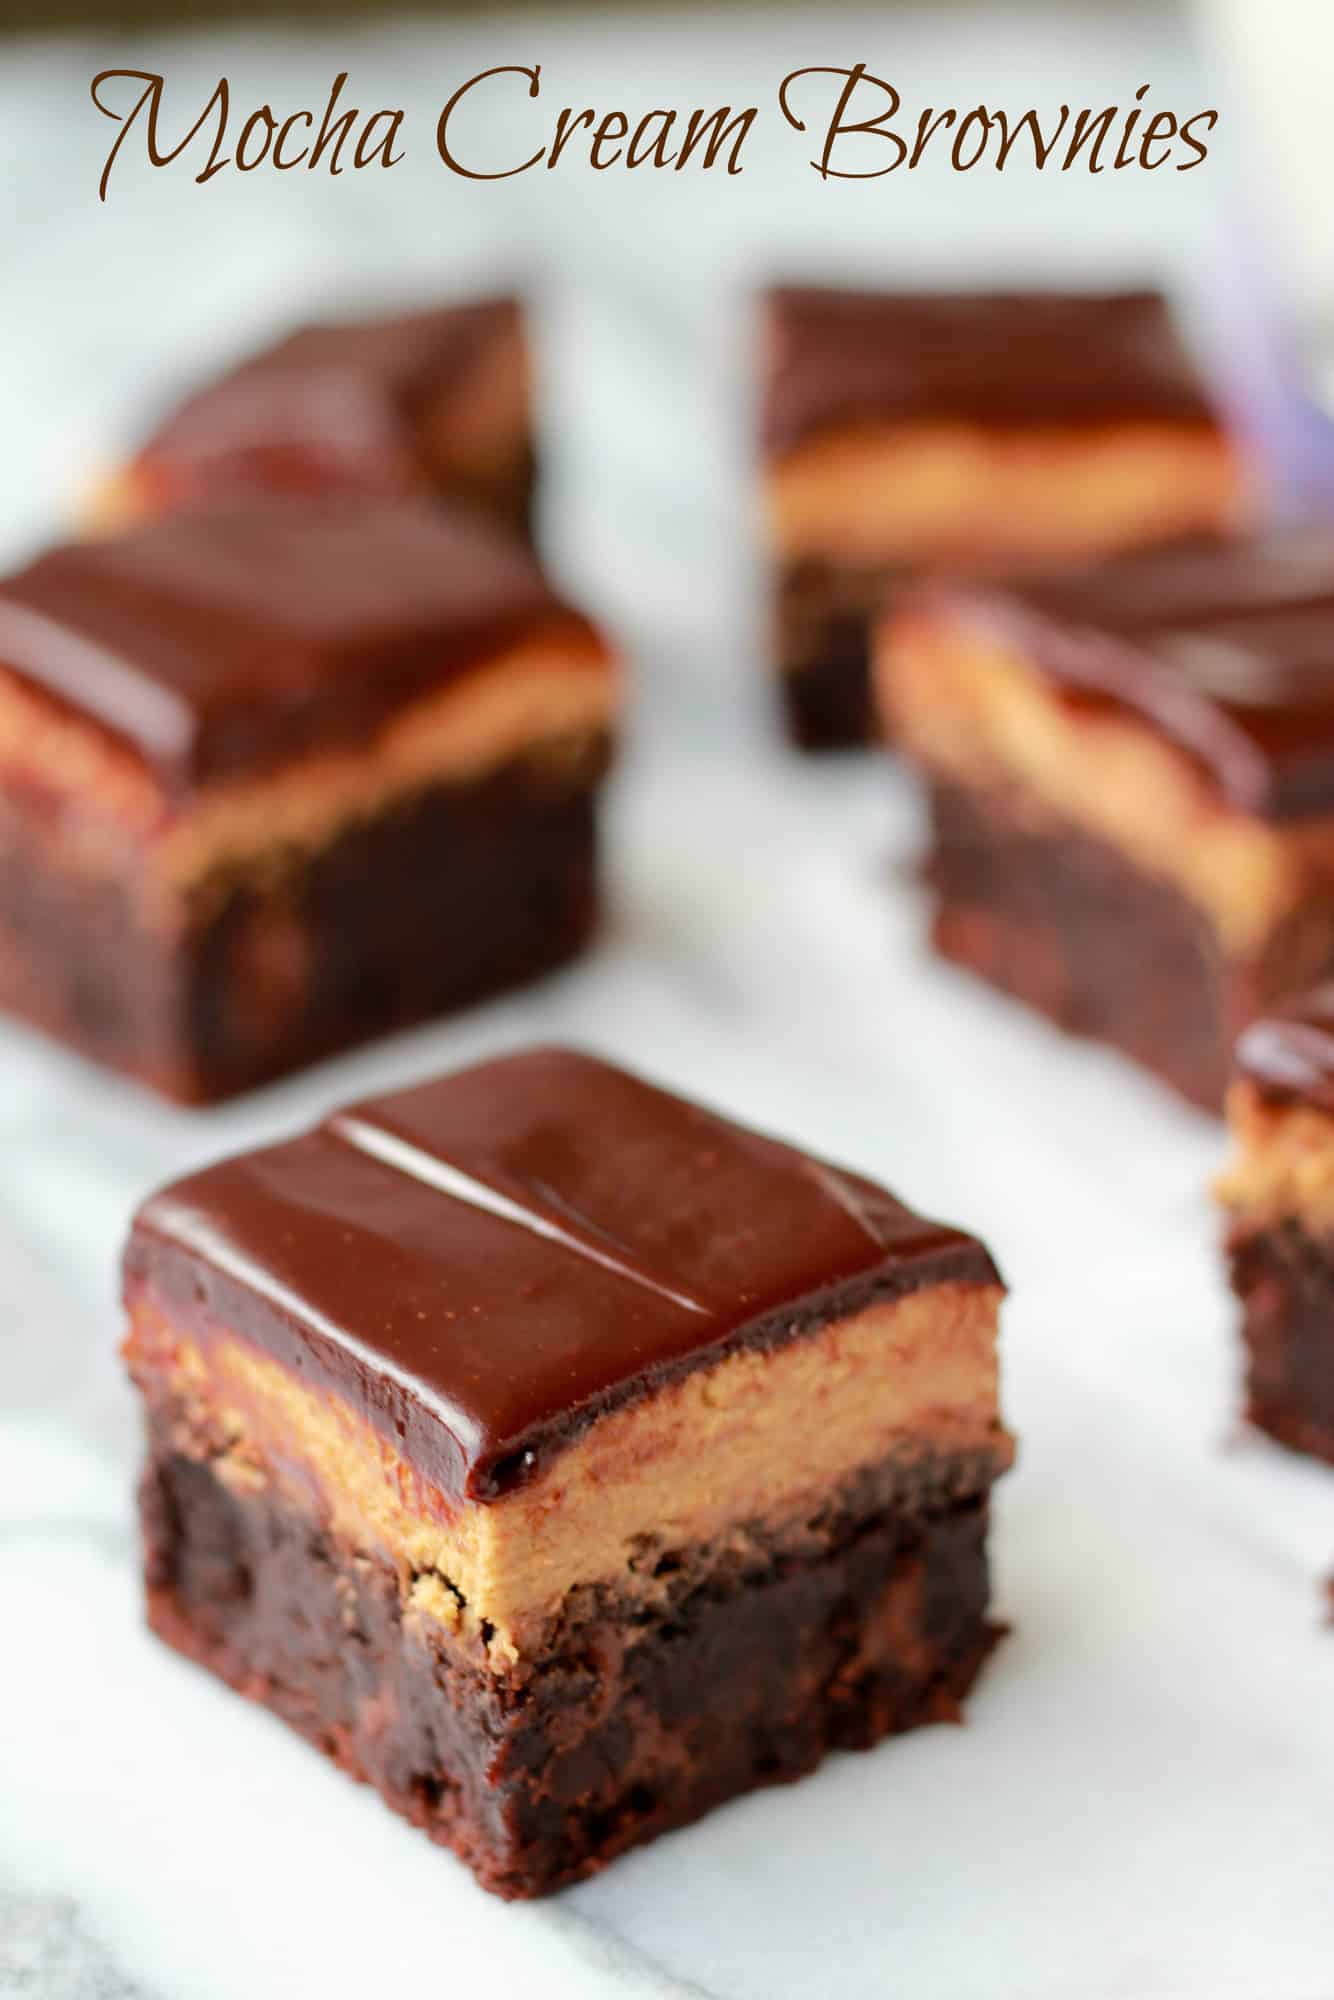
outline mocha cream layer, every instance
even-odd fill
[[[398,1566],[405,1601],[416,1613],[470,1635],[484,1634],[502,1658],[519,1659],[577,1586],[610,1583],[622,1594],[653,1585],[636,1574],[643,1553],[714,1545],[760,1523],[778,1533],[806,1522],[851,1475],[901,1454],[907,1467],[929,1456],[978,1455],[1002,1472],[1013,1452],[998,1415],[996,1336],[999,1287],[955,1282],[876,1305],[771,1352],[740,1351],[599,1418],[529,1483],[489,1503],[453,1502],[433,1487],[336,1394],[313,1389],[252,1345],[220,1328],[204,1341],[179,1337],[147,1296],[133,1305],[126,1351],[132,1374],[149,1399],[186,1411],[181,1448],[208,1437],[212,1470],[247,1492],[271,1487],[287,1501],[316,1511],[349,1546],[384,1553]]]
[[[64,865],[136,880],[148,914],[162,918],[211,877],[264,866],[269,856],[314,853],[352,824],[374,818],[402,799],[433,785],[473,783],[517,759],[531,759],[559,775],[611,729],[617,702],[617,675],[604,645],[584,623],[570,616],[534,633],[397,711],[364,744],[318,749],[262,775],[230,777],[204,785],[180,803],[167,800],[150,769],[98,727],[47,702],[0,667],[0,786],[33,787],[65,808],[53,816]]]
[[[1212,924],[1227,956],[1251,958],[1313,889],[1334,887],[1334,820],[1327,816],[1284,827],[1245,815],[1231,807],[1206,772],[1146,724],[1123,712],[1072,707],[1034,664],[948,611],[911,610],[885,621],[876,639],[876,696],[889,733],[932,772],[970,787],[1004,788],[1009,803],[1108,840],[1142,868],[1182,890]]]
[[[1245,479],[1236,453],[1220,431],[1208,425],[1132,423],[1082,428],[991,430],[964,423],[924,422],[916,425],[852,427],[805,442],[767,468],[766,501],[772,545],[787,561],[817,557],[846,561],[900,558],[905,560],[1061,558],[1088,555],[1235,526],[1250,508]]]
[[[1307,1104],[1275,1101],[1245,1078],[1232,1084],[1227,1101],[1228,1123],[1235,1142],[1234,1158],[1215,1184],[1216,1199],[1237,1219],[1263,1227],[1291,1220],[1304,1224],[1310,1234],[1326,1236],[1334,1232],[1334,1118]]]

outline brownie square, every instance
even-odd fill
[[[184,1100],[213,1100],[538,973],[570,956],[586,940],[595,910],[595,795],[608,758],[616,679],[606,647],[584,619],[557,600],[526,550],[487,525],[416,500],[251,501],[164,516],[118,539],[57,548],[0,585],[0,1003],[92,1057]]]
[[[1115,1044],[1204,1108],[1221,1111],[1236,1033],[1274,999],[1334,974],[1334,535],[1320,526],[1250,541],[1155,552],[1005,588],[957,583],[930,587],[883,622],[877,652],[878,691],[891,729],[929,782],[932,830],[929,870],[936,948],[1074,1031]]]
[[[761,422],[762,480],[769,549],[776,568],[775,661],[790,731],[808,749],[864,742],[874,729],[869,670],[869,627],[884,602],[925,569],[958,566],[1000,568],[1078,559],[1231,528],[1246,509],[1245,471],[1158,293],[892,293],[786,288],[768,296]]]
[[[737,1126],[586,1055],[538,1048],[338,1112],[310,1133],[197,1173],[147,1200],[135,1221],[125,1262],[129,1369],[144,1399],[149,1449],[142,1490],[149,1618],[159,1635],[285,1719],[508,1898],[544,1894],[751,1787],[801,1776],[832,1747],[865,1748],[889,1733],[955,1714],[989,1648],[986,1530],[989,1488],[1013,1455],[998,1413],[995,1337],[1002,1282],[978,1240],[912,1213],[879,1186]]]
[[[302,326],[193,393],[171,413],[97,498],[93,526],[121,527],[182,504],[250,496],[435,493],[527,536],[531,526],[534,468],[529,355],[522,309],[515,299],[492,298],[392,316]]]
[[[1233,1289],[1243,1309],[1242,1333],[1246,1359],[1245,1412],[1248,1420],[1287,1446],[1334,1463],[1334,984],[1327,984],[1267,1012],[1247,1028],[1238,1042],[1236,1073],[1227,1097],[1235,1155],[1217,1190],[1227,1217],[1226,1252]]]

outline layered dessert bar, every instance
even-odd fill
[[[1159,295],[1148,291],[1116,294],[931,294],[782,289],[769,295],[761,431],[767,544],[776,570],[775,660],[788,722],[797,741],[812,749],[865,741],[873,728],[868,661],[868,629],[885,600],[925,568],[1009,566],[1082,559],[1233,527],[1247,506],[1242,464]]]
[[[148,1455],[142,1490],[149,1618],[159,1635],[288,1722],[507,1897],[543,1895],[747,1789],[805,1774],[833,1747],[860,1748],[924,1722],[954,1717],[988,1650],[987,1494],[1013,1453],[997,1410],[996,1328],[1002,1282],[980,1241],[914,1214],[877,1185],[744,1129],[586,1055],[544,1048],[511,1055],[336,1114],[308,1134],[197,1173],[149,1199],[135,1221],[126,1259],[127,1361],[146,1406]]]
[[[1334,984],[1327,984],[1283,1004],[1251,1023],[1238,1042],[1236,1075],[1227,1102],[1236,1155],[1217,1190],[1227,1213],[1226,1247],[1233,1287],[1243,1307],[1247,1419],[1286,1445],[1334,1463]]]
[[[608,650],[586,620],[556,598],[524,547],[486,525],[419,500],[249,501],[161,517],[122,537],[54,549],[0,586],[0,1004],[85,1053],[185,1100],[211,1100],[548,969],[573,954],[588,936],[595,909],[595,797],[608,757],[617,682]]]
[[[1319,528],[1250,542],[1154,552],[1007,589],[965,584],[930,585],[881,627],[876,678],[890,728],[929,782],[932,841],[928,869],[937,949],[1075,1032],[1113,1043],[1203,1107],[1221,1110],[1237,1031],[1273,999],[1334,973],[1334,534]]]
[[[402,315],[302,327],[201,388],[179,405],[95,499],[93,526],[116,528],[177,505],[252,495],[403,494],[430,491],[479,510],[510,529],[528,533],[534,469],[529,360],[522,311],[517,301],[497,297]]]

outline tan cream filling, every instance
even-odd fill
[[[265,857],[317,850],[356,820],[371,818],[431,782],[470,782],[525,754],[539,757],[559,774],[562,760],[612,725],[617,696],[616,672],[600,640],[576,622],[565,619],[397,713],[364,745],[316,752],[271,774],[208,784],[181,808],[170,811],[150,773],[99,730],[44,703],[0,670],[0,782],[30,780],[71,803],[59,829],[64,844],[83,826],[88,867],[123,873],[126,844],[142,844],[140,870],[145,897],[153,907],[185,897],[205,876],[263,862]]]
[[[337,1395],[316,1391],[238,1337],[172,1342],[171,1384],[230,1440],[214,1469],[250,1489],[271,1481],[327,1514],[334,1531],[354,1548],[378,1547],[395,1561],[412,1608],[457,1630],[494,1629],[491,1643],[513,1658],[574,1587],[608,1580],[627,1588],[643,1546],[674,1550],[715,1541],[740,1525],[807,1518],[840,1480],[899,1451],[988,1452],[1001,1470],[1012,1453],[998,1416],[995,1286],[950,1284],[869,1309],[769,1354],[742,1351],[598,1420],[531,1483],[490,1503],[449,1506]],[[127,1351],[137,1377],[150,1393],[163,1331],[145,1306],[137,1312]]]
[[[937,423],[844,430],[801,444],[769,469],[765,493],[771,543],[785,560],[821,557],[834,560],[1058,557],[1091,554],[1236,524],[1250,508],[1246,482],[1236,453],[1222,433],[1204,425],[1136,424],[999,432],[964,423]]]
[[[362,749],[319,753],[288,773],[212,786],[154,849],[154,866],[160,874],[183,886],[223,864],[254,860],[276,845],[310,850],[326,843],[350,821],[375,816],[396,800],[430,783],[470,781],[532,751],[559,760],[552,747],[610,729],[617,691],[606,653],[594,637],[569,631],[528,641],[397,715]]]
[[[94,479],[82,493],[76,502],[77,526],[82,537],[95,539],[123,532],[161,510],[154,499],[150,484],[132,465]]]
[[[1230,1087],[1227,1105],[1228,1122],[1235,1142],[1234,1158],[1215,1182],[1215,1197],[1233,1215],[1265,1226],[1290,1217],[1305,1222],[1317,1233],[1334,1228],[1334,1118],[1306,1104],[1274,1103],[1251,1081],[1242,1078]]]
[[[1179,887],[1213,922],[1224,950],[1237,958],[1253,954],[1314,884],[1334,881],[1334,820],[1327,816],[1286,828],[1248,817],[1229,807],[1203,771],[1146,726],[1127,716],[1073,710],[1021,655],[980,637],[947,614],[907,613],[882,625],[876,644],[875,677],[878,703],[887,729],[930,769],[968,784],[1015,784],[1034,805],[1112,842],[1142,867]]]

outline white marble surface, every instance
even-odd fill
[[[580,102],[746,101],[799,61],[865,60],[940,99],[1111,101],[1149,77],[1163,100],[1205,100],[1188,54],[1154,12],[1088,26],[1063,13],[844,17],[830,8],[804,18],[692,15],[689,26],[493,18],[483,27],[167,44],[40,44],[0,54],[0,186],[26,195],[0,204],[0,534],[7,555],[41,538],[91,471],[197,366],[325,295],[463,284],[504,261],[540,270],[554,461],[548,524],[563,569],[631,644],[638,719],[612,804],[613,914],[599,951],[560,980],[204,1118],[162,1110],[10,1030],[0,1040],[0,1993],[80,2000],[362,1995],[390,1990],[773,2000],[910,1995],[915,2000],[1328,2000],[1330,1799],[1334,1792],[1334,1639],[1322,1628],[1318,1578],[1334,1554],[1334,1482],[1232,1431],[1234,1353],[1203,1190],[1221,1140],[1110,1057],[1071,1046],[924,958],[908,864],[918,833],[910,788],[864,760],[811,769],[776,746],[758,690],[756,577],[748,549],[739,297],[766,260],[882,271],[1163,271],[1190,287],[1216,242],[1221,173],[1171,180],[820,185],[776,135],[732,185],[529,177],[479,192],[448,181],[423,154],[384,182],[188,183],[129,172],[102,209],[92,192],[105,134],[82,95],[101,62],[162,67],[187,99],[217,76],[309,96],[345,66],[370,98],[428,109],[452,80],[494,61],[540,59]],[[135,1422],[115,1364],[115,1253],[136,1195],[182,1165],[283,1127],[349,1092],[536,1034],[577,1038],[868,1170],[989,1235],[1015,1288],[1005,1330],[1006,1400],[1024,1450],[998,1501],[999,1606],[1014,1623],[960,1730],[935,1729],[730,1808],[545,1907],[505,1908],[281,1729],[151,1643],[139,1625],[131,1510]],[[38,146],[59,163],[34,186],[24,167]]]

